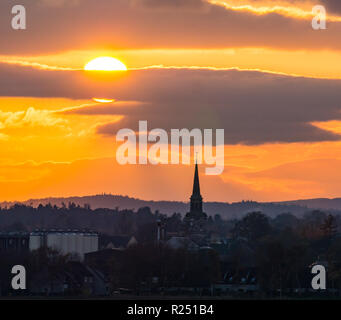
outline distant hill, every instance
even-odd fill
[[[245,214],[252,211],[261,211],[269,216],[275,216],[282,213],[290,212],[298,216],[303,215],[307,210],[319,208],[337,213],[341,213],[341,198],[336,199],[321,199],[301,200],[282,202],[272,202],[265,203],[250,201],[245,201],[233,203],[215,202],[204,202],[204,211],[209,215],[219,214],[225,218],[239,218]],[[162,213],[170,215],[176,212],[183,215],[189,210],[189,204],[184,202],[174,201],[149,201],[117,195],[104,194],[100,195],[76,197],[56,198],[32,199],[21,203],[26,205],[30,205],[35,207],[40,204],[44,205],[50,203],[53,205],[62,206],[63,202],[66,205],[71,202],[81,206],[88,204],[94,209],[99,208],[108,208],[113,209],[117,207],[121,209],[136,209],[148,206],[153,211],[159,210]],[[18,202],[4,202],[0,204],[1,207],[10,206]]]
[[[318,208],[326,210],[341,210],[341,198],[335,198],[331,199],[327,198],[314,198],[316,199],[297,200],[282,202],[280,202],[281,204],[296,205],[305,207],[310,208]]]

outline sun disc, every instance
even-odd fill
[[[96,98],[93,98],[93,101],[100,103],[109,103],[114,102],[114,99],[97,98]]]
[[[109,57],[99,57],[97,58],[92,60],[85,65],[84,70],[89,71],[125,71],[128,69],[127,68],[122,62],[115,58]]]

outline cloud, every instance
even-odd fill
[[[0,96],[25,96],[81,98],[104,97],[115,99],[120,102],[105,105],[95,104],[77,108],[62,110],[65,114],[112,115],[115,123],[108,121],[96,129],[99,134],[113,135],[121,128],[137,129],[139,120],[148,120],[148,128],[162,128],[167,130],[181,128],[200,128],[225,129],[225,144],[259,144],[273,142],[304,142],[340,140],[340,135],[313,125],[312,122],[322,122],[341,119],[340,107],[341,95],[341,81],[295,77],[251,71],[196,69],[182,69],[178,68],[133,70],[118,78],[114,77],[110,79],[93,78],[84,72],[40,70],[20,66],[0,64]],[[122,116],[122,120],[117,122],[117,116]]]
[[[268,178],[288,180],[314,181],[326,184],[329,183],[333,184],[336,183],[341,184],[341,172],[336,168],[340,168],[341,164],[341,160],[337,159],[312,159],[310,160],[300,161],[287,163],[264,170],[250,173],[247,173],[246,176],[253,178],[259,177]]]
[[[341,2],[338,0],[321,0],[321,4],[325,5],[327,10],[328,11],[329,11],[340,14],[341,12]]]
[[[4,112],[0,110],[0,130],[11,128],[28,127],[26,126],[35,127],[57,127],[62,126],[68,121],[54,116],[52,112],[47,110],[37,110],[30,106],[26,111],[8,112]]]
[[[72,6],[76,6],[80,5],[82,0],[37,0],[38,5],[42,5],[50,7],[55,7]]]
[[[143,6],[144,6],[148,8],[182,8],[180,9],[189,8],[194,8],[196,9],[201,8],[205,5],[209,6],[208,5],[207,1],[203,0],[151,0],[128,0],[132,5]]]
[[[291,199],[321,197],[339,197],[339,192],[341,185],[341,174],[339,169],[341,165],[341,160],[328,158],[321,158],[319,159],[312,159],[301,161],[285,163],[265,170],[250,172],[245,173],[245,179],[251,184],[257,184],[264,187],[272,185],[275,186],[280,186],[280,189],[288,194],[291,194]]]
[[[127,108],[134,108],[145,105],[143,102],[133,101],[118,101],[113,103],[107,103],[103,104],[97,103],[89,104],[73,107],[71,107],[60,110],[55,111],[55,113],[59,114],[70,115],[74,114],[81,115],[119,115],[127,113]]]
[[[24,55],[31,54],[55,53],[68,50],[87,49],[186,48],[210,48],[257,47],[295,49],[330,49],[341,50],[341,44],[337,40],[341,31],[341,22],[335,22],[322,32],[317,32],[312,29],[310,20],[270,12],[262,15],[247,11],[232,10],[221,6],[193,0],[182,1],[178,0],[139,0],[143,5],[136,5],[135,2],[124,0],[103,0],[99,2],[91,0],[81,0],[78,5],[67,5],[65,1],[53,1],[54,6],[42,5],[41,1],[22,0],[21,4],[25,5],[27,10],[27,28],[24,32],[16,31],[11,28],[11,8],[13,4],[11,0],[1,0],[0,5],[0,38],[6,45],[1,46],[0,54]]]

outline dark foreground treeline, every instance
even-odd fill
[[[49,206],[41,206],[35,209],[24,205],[0,210],[0,228],[4,231],[32,230],[38,228],[90,229],[106,234],[136,234],[139,244],[122,251],[109,250],[109,255],[96,254],[85,260],[84,264],[103,274],[108,288],[108,294],[112,294],[120,288],[125,288],[136,294],[149,290],[155,290],[159,293],[165,288],[188,287],[209,289],[213,283],[227,283],[229,278],[243,280],[244,275],[252,273],[257,280],[257,293],[274,295],[279,290],[286,292],[309,287],[312,276],[309,268],[314,263],[323,263],[327,268],[328,288],[341,289],[341,239],[339,235],[341,222],[340,217],[319,211],[307,212],[302,218],[298,218],[289,213],[283,213],[272,219],[259,212],[251,212],[241,219],[226,221],[218,215],[209,218],[202,232],[202,240],[206,241],[206,245],[199,245],[200,249],[194,250],[190,248],[173,249],[167,245],[167,238],[163,244],[156,244],[156,219],[162,219],[169,234],[176,232],[186,232],[186,224],[178,213],[168,218],[158,213],[152,213],[149,208],[142,208],[137,211],[100,209],[92,210],[86,206],[82,208],[72,204],[60,208]],[[0,257],[0,287],[7,287],[9,279],[9,268],[15,264],[24,263],[35,286],[38,282],[51,283],[52,288],[55,282],[66,269],[74,270],[75,266],[70,265],[70,257],[62,257],[58,253],[41,250],[20,255],[4,253]],[[80,282],[69,293],[80,294],[85,280]],[[41,274],[45,274],[44,280],[38,278]]]
[[[0,232],[15,231],[32,231],[38,229],[61,229],[65,230],[72,229],[84,229],[96,231],[101,234],[114,235],[138,235],[142,236],[142,241],[150,239],[155,240],[156,232],[155,225],[157,220],[161,220],[165,223],[167,232],[175,232],[184,231],[181,213],[175,213],[171,216],[167,216],[157,211],[153,212],[149,207],[145,207],[134,210],[107,209],[105,208],[91,209],[89,205],[80,206],[70,202],[68,205],[63,204],[59,207],[48,204],[35,207],[17,204],[8,208],[0,208]],[[273,218],[266,216],[267,221],[271,230],[282,230],[287,228],[311,238],[319,236],[322,232],[320,227],[328,217],[328,213],[316,210],[311,211],[307,211],[302,217],[298,217],[290,213],[283,213],[278,215]],[[205,227],[206,233],[214,233],[218,234],[222,237],[231,237],[234,227],[238,223],[238,219],[234,219],[226,220],[218,214],[209,217]],[[336,232],[341,225],[340,215],[333,214]]]
[[[50,204],[34,207],[18,204],[10,207],[0,208],[0,232],[17,231],[26,231],[30,232],[38,229],[42,230],[61,229],[66,230],[73,229],[84,230],[82,229],[90,230],[107,235],[133,235],[137,238],[139,242],[154,242],[156,238],[157,232],[156,226],[158,220],[162,220],[166,227],[166,231],[172,233],[185,231],[186,227],[182,221],[182,216],[179,212],[169,216],[162,214],[158,211],[152,212],[149,207],[138,208],[137,210],[97,208],[99,209],[91,209],[89,205],[80,206],[70,202],[68,205],[63,204],[61,207],[53,206]],[[224,220],[218,215],[213,217],[209,217],[206,227],[209,232],[216,232],[222,236],[226,236],[234,222]]]
[[[71,229],[83,229],[95,231],[102,234],[113,235],[136,235],[145,228],[153,229],[152,233],[156,235],[155,225],[156,219],[163,217],[158,212],[152,213],[149,208],[141,208],[136,211],[132,210],[107,209],[105,208],[92,210],[88,204],[81,207],[72,203],[60,207],[49,205],[40,205],[36,208],[29,206],[17,204],[9,208],[0,208],[0,231],[6,232],[11,231],[26,231],[30,232],[37,229],[45,230],[58,229],[68,230]],[[148,236],[150,231],[144,233]]]

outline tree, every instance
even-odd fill
[[[215,214],[214,217],[214,222],[217,223],[221,223],[222,221],[221,215],[219,214]]]
[[[246,215],[243,219],[237,222],[232,232],[234,238],[243,237],[250,241],[258,239],[270,233],[271,228],[267,216],[266,216],[260,212],[251,212]]]
[[[323,233],[323,235],[327,238],[332,238],[337,232],[337,223],[335,218],[333,215],[329,214],[322,225],[321,224],[321,229]]]
[[[35,282],[39,282],[39,280],[46,280],[44,279],[39,279],[40,275],[46,271],[47,276],[47,280],[49,284],[51,292],[53,291],[54,283],[60,273],[61,274],[65,269],[66,264],[69,260],[69,255],[64,255],[60,254],[57,250],[47,247],[42,247],[38,249],[31,252],[30,257],[30,272],[35,276],[34,279]]]
[[[273,219],[272,223],[275,227],[282,230],[288,228],[294,228],[298,226],[299,220],[297,217],[290,213],[283,213],[278,215]]]

